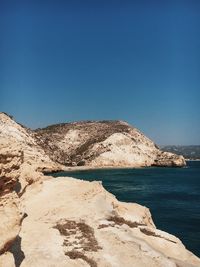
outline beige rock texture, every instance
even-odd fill
[[[30,169],[38,171],[49,172],[64,168],[60,165],[71,166],[106,167],[127,167],[158,166],[169,166],[178,167],[185,166],[185,161],[183,157],[172,153],[162,151],[148,138],[137,129],[122,121],[87,121],[52,125],[45,128],[33,131],[15,122],[11,117],[4,113],[0,113],[0,135],[1,141],[5,136],[16,140],[24,153],[25,163],[27,166],[24,170]]]
[[[5,143],[0,143],[0,254],[2,254],[8,250],[14,241],[18,234],[20,230],[21,222],[23,214],[20,210],[20,204],[18,196],[16,192],[17,190],[17,184],[20,173],[20,166],[23,162],[23,153],[19,150],[13,141],[12,146],[10,146],[10,142]],[[12,261],[12,255],[3,256],[7,258],[9,262]],[[4,266],[1,263],[2,259],[0,262],[0,266]]]
[[[2,255],[0,255],[0,266],[2,267],[7,266],[12,267],[16,267],[13,255],[9,252],[7,252]]]
[[[48,172],[55,171],[63,169],[63,166],[57,163],[53,162],[40,146],[38,146],[35,140],[32,136],[32,131],[21,125],[15,122],[11,117],[4,113],[0,113],[0,145],[4,146],[6,153],[10,153],[9,151],[15,152],[14,151],[15,148],[23,154],[23,161],[20,166],[20,174],[22,174],[19,178],[21,189],[22,190],[29,184],[33,182],[33,179],[38,180],[42,174],[41,172]],[[13,167],[9,169],[12,173],[15,168]],[[3,152],[0,151],[0,153],[5,153]]]
[[[26,214],[28,215],[23,221],[20,233],[21,241],[21,249],[23,250],[25,257],[20,266],[24,267],[47,266],[86,266],[115,267],[150,266],[154,267],[159,266],[175,267],[188,266],[200,266],[200,260],[190,252],[186,250],[184,246],[179,239],[167,233],[156,229],[152,220],[151,215],[148,209],[137,204],[125,203],[120,202],[103,188],[100,182],[91,182],[83,181],[72,178],[59,177],[44,181],[40,186],[30,186],[22,198]]]
[[[1,256],[0,266],[11,266],[13,258],[12,254],[7,252],[11,248],[17,237],[20,230],[22,219],[23,221],[24,213],[21,203],[20,196],[25,190],[28,185],[41,179],[44,175],[38,171],[45,169],[50,170],[54,170],[59,167],[57,163],[53,163],[45,154],[41,148],[37,146],[27,129],[18,124],[7,115],[3,113],[0,113],[0,254],[4,255],[3,260]],[[10,262],[5,265],[1,263],[6,259]]]
[[[167,152],[163,153],[154,143],[136,128],[123,121],[82,121],[84,122],[65,123],[54,125],[52,125],[42,129],[38,129],[34,132],[36,141],[45,151],[53,161],[70,166],[83,166],[83,165],[92,167],[138,167],[155,165],[156,166],[171,166],[176,167],[185,166],[185,161],[183,157]]]
[[[185,160],[183,156],[172,154],[174,153],[166,152],[162,152],[164,151],[160,152],[159,153],[159,158],[158,156],[154,164],[155,166],[166,167],[180,167],[185,165]]]
[[[55,178],[43,175],[43,171],[56,171],[63,168],[58,159],[64,154],[56,151],[58,139],[60,148],[66,148],[71,153],[69,159],[76,165],[81,160],[88,160],[89,167],[114,166],[133,166],[142,166],[146,160],[147,165],[154,163],[158,153],[162,153],[153,142],[138,132],[134,138],[132,131],[136,134],[135,129],[125,131],[124,127],[130,129],[125,122],[100,122],[106,124],[99,135],[100,126],[92,122],[92,127],[96,127],[95,143],[93,137],[90,145],[84,140],[91,130],[91,121],[82,125],[88,129],[84,134],[80,133],[83,129],[75,124],[75,129],[70,127],[68,135],[62,140],[57,138],[49,154],[50,141],[46,140],[46,149],[38,142],[39,136],[44,142],[42,135],[34,132],[16,123],[6,114],[0,112],[0,267],[60,267],[65,266],[84,267],[149,267],[191,267],[200,266],[200,259],[186,249],[179,239],[167,233],[156,229],[148,209],[137,204],[120,202],[103,188],[101,182],[87,182],[68,177]],[[178,155],[176,165],[174,161],[176,156],[163,154],[161,158],[166,166],[171,166],[172,162],[177,166],[181,166]],[[53,132],[51,127],[49,140],[60,134]],[[135,143],[135,148],[131,147],[137,135],[140,140]],[[108,136],[102,137],[108,131]],[[63,130],[61,124],[60,135]],[[56,154],[51,154],[53,150]],[[171,161],[167,163],[166,159]]]

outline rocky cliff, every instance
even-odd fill
[[[154,224],[148,209],[137,204],[120,202],[103,188],[100,182],[88,182],[70,178],[55,178],[43,175],[42,170],[57,170],[63,167],[54,161],[60,161],[52,157],[56,156],[47,152],[45,147],[38,143],[38,137],[31,131],[14,122],[11,118],[4,114],[0,114],[0,241],[0,267],[34,267],[47,266],[56,267],[73,266],[108,267],[134,266],[141,267],[149,266],[156,267],[189,267],[200,266],[200,259],[187,250],[178,238],[157,229]],[[71,142],[68,148],[72,155],[84,155],[95,151],[95,146],[107,145],[112,146],[112,153],[116,152],[118,146],[120,151],[129,147],[131,133],[124,130],[130,127],[123,122],[101,122],[100,125],[104,123],[109,128],[110,124],[121,125],[122,131],[116,130],[110,135],[97,140],[88,150],[84,147],[85,154],[78,150],[79,146],[75,141],[73,129],[71,129]],[[174,154],[170,158],[162,153],[153,143],[137,131],[141,139],[140,143],[147,142],[143,149],[149,156],[151,148],[155,150],[155,155],[150,157],[154,163],[158,152],[161,161],[166,157],[170,162],[174,160]],[[103,157],[105,152],[101,152],[97,155],[83,159],[94,166],[99,162],[99,157]],[[79,157],[73,156],[71,162],[78,162]],[[76,154],[72,151],[77,147]],[[124,162],[120,157],[120,164]],[[98,128],[95,136],[98,137]],[[81,133],[80,137],[86,140]]]
[[[3,144],[9,140],[10,143],[15,142],[17,145],[18,149],[22,151],[23,153],[24,158],[23,169],[25,171],[27,165],[27,170],[31,168],[37,171],[38,170],[49,171],[57,169],[61,169],[61,166],[57,163],[53,162],[45,152],[43,148],[37,144],[36,140],[35,140],[33,132],[31,130],[20,124],[15,122],[11,117],[4,113],[0,113],[0,140],[1,144]]]
[[[83,122],[78,122],[54,125],[48,127],[43,129],[39,129],[35,131],[35,138],[38,144],[43,148],[46,153],[53,161],[70,166],[84,166],[82,165],[97,167],[111,166],[122,167],[128,166],[132,167],[149,166],[185,166],[185,161],[183,157],[171,153],[163,152],[148,138],[137,129],[122,121],[85,121]]]
[[[154,143],[137,129],[122,121],[89,121],[59,124],[46,127],[46,128],[33,131],[17,123],[10,117],[4,113],[0,113],[0,137],[2,142],[5,136],[16,140],[24,153],[25,160],[26,164],[32,165],[44,171],[51,171],[51,169],[58,169],[62,168],[59,164],[67,166],[79,166],[102,167],[110,166],[111,167],[122,167],[159,166],[185,166],[185,159],[180,155],[161,151]]]
[[[45,177],[38,172],[35,180],[36,173],[30,171],[29,176],[34,182],[26,187],[25,191],[20,194],[16,186],[20,175],[23,180],[19,167],[24,160],[20,151],[14,149],[15,145],[10,143],[9,148],[13,145],[13,150],[4,147],[0,149],[1,159],[1,166],[3,173],[13,173],[9,176],[1,173],[1,182],[3,178],[5,185],[1,183],[3,195],[1,199],[0,246],[0,267],[39,267],[43,266],[60,267],[70,266],[75,267],[124,267],[144,267],[148,266],[157,267],[194,267],[200,266],[200,259],[187,250],[179,239],[165,232],[156,229],[148,209],[137,204],[120,202],[103,188],[100,182],[88,182],[70,178],[59,178]],[[15,171],[11,172],[14,165]],[[10,186],[5,186],[9,181]]]
[[[0,143],[0,216],[1,220],[0,225],[0,253],[6,251],[10,244],[15,238],[19,231],[21,216],[19,210],[19,201],[17,193],[17,187],[18,179],[20,174],[19,169],[23,161],[23,153],[19,150],[14,141],[11,147],[9,143],[3,143],[5,144]]]
[[[25,213],[23,207],[20,197],[24,194],[29,185],[35,184],[44,178],[42,173],[39,171],[54,171],[61,168],[59,164],[55,163],[48,157],[40,146],[38,146],[33,137],[31,131],[14,121],[11,117],[4,113],[0,113],[0,256],[0,266],[5,267],[15,266],[14,259],[11,252],[12,248],[16,244],[16,240],[20,240],[18,236]]]

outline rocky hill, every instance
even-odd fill
[[[31,130],[14,121],[11,117],[4,113],[0,113],[0,137],[2,143],[5,137],[13,139],[17,142],[24,152],[25,162],[37,165],[38,168],[48,171],[55,169],[63,169],[59,164],[67,166],[114,167],[132,167],[149,166],[153,165],[158,166],[185,166],[185,159],[180,155],[161,151],[154,143],[137,129],[122,121],[88,121],[69,123],[58,124],[49,126],[43,129]]]
[[[128,166],[136,167],[141,166],[149,166],[153,165],[158,166],[184,166],[185,162],[182,156],[178,156],[174,154],[163,152],[148,138],[137,129],[122,121],[84,121],[82,122],[66,123],[54,125],[41,129],[37,129],[35,132],[35,139],[39,145],[43,148],[46,153],[53,161],[69,166],[83,166],[83,165],[96,167],[113,166],[119,166],[123,167]]]
[[[0,238],[0,267],[38,267],[42,266],[61,267],[119,267],[123,266],[130,267],[134,266],[141,267],[194,267],[200,266],[200,259],[186,249],[179,239],[165,232],[156,229],[148,209],[137,204],[120,202],[111,194],[104,189],[100,182],[88,182],[65,177],[55,178],[43,175],[42,170],[56,170],[63,167],[53,161],[53,155],[48,155],[47,151],[38,144],[38,138],[35,133],[16,123],[5,114],[0,114]],[[120,133],[113,133],[104,140],[95,144],[108,141],[111,136],[121,134],[123,135],[123,143],[114,143],[111,138],[111,145],[119,146],[120,151],[123,146],[128,147],[129,141],[124,144],[125,132],[124,128]],[[151,141],[143,137],[148,143],[148,147],[155,147]],[[114,122],[106,122],[107,127]],[[128,125],[120,122],[127,129]],[[119,125],[118,121],[113,124]]]

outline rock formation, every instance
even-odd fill
[[[73,166],[84,166],[82,165],[97,167],[111,166],[122,167],[128,166],[132,167],[149,166],[153,165],[158,166],[185,166],[185,161],[183,157],[170,153],[163,153],[159,149],[150,139],[145,136],[137,129],[122,121],[85,121],[83,122],[78,122],[54,125],[41,129],[35,130],[35,138],[37,142],[45,151],[53,161],[66,165]]]
[[[39,147],[31,136],[31,132],[27,129],[14,121],[11,117],[4,113],[0,113],[0,254],[4,254],[0,259],[0,266],[15,266],[13,259],[9,250],[12,246],[18,236],[24,215],[23,209],[21,205],[20,196],[30,184],[40,180],[44,175],[38,171],[46,170],[49,171],[53,170],[54,171],[61,168],[59,164],[53,162],[45,153],[42,148]],[[7,265],[3,264],[5,261],[10,263]]]
[[[146,160],[146,165],[155,164],[160,152],[158,165],[181,165],[175,155],[164,154],[147,138],[133,128],[122,122],[93,122],[83,123],[85,127],[89,127],[88,131],[78,132],[77,127],[69,129],[62,144],[59,148],[59,153],[52,153],[58,145],[63,130],[49,131],[48,141],[46,133],[39,131],[33,132],[14,122],[11,118],[4,114],[0,114],[0,263],[1,267],[38,267],[43,266],[60,267],[64,266],[117,267],[125,266],[130,267],[134,266],[141,267],[149,266],[156,267],[191,267],[200,266],[200,259],[186,249],[179,239],[167,233],[156,229],[148,209],[137,204],[120,202],[103,188],[100,182],[91,182],[83,181],[72,178],[61,178],[46,177],[41,171],[53,170],[55,171],[63,167],[56,162],[62,163],[61,150],[68,155],[68,160],[77,164],[82,160],[91,166],[106,166],[106,160],[112,159],[107,164],[131,166],[137,159],[137,163],[140,167]],[[92,133],[91,124],[96,125],[96,134]],[[114,125],[115,129],[111,130],[110,124]],[[127,164],[128,154],[131,159]],[[42,145],[41,142],[46,142],[47,146]],[[132,140],[136,147],[132,147]],[[99,134],[100,128],[104,129]],[[111,147],[109,152],[107,147]],[[133,155],[133,151],[138,151]]]
[[[32,165],[32,169],[37,169],[45,171],[63,168],[59,165],[72,166],[108,167],[126,167],[157,166],[185,166],[185,161],[182,156],[166,152],[162,152],[154,143],[137,129],[122,121],[90,121],[67,123],[49,126],[43,129],[39,129],[33,131],[17,123],[6,114],[0,112],[0,138],[8,137],[13,138],[18,142],[24,154],[26,164]]]
[[[4,266],[3,261],[9,261],[12,265],[13,261],[8,251],[10,247],[16,238],[20,230],[20,227],[23,214],[20,210],[20,205],[19,198],[17,194],[18,179],[20,174],[20,166],[23,162],[23,153],[18,148],[13,139],[11,144],[9,139],[9,142],[0,143],[0,255],[4,254],[3,260],[0,256],[0,266]]]
[[[21,184],[21,190],[28,184],[32,183],[32,179],[31,179],[29,174],[34,172],[41,171],[45,171],[49,172],[57,170],[64,168],[57,163],[56,163],[51,160],[48,155],[46,155],[42,147],[37,144],[35,140],[31,130],[15,122],[11,117],[4,113],[0,113],[0,144],[9,143],[12,149],[12,144],[15,143],[17,147],[23,154],[24,160],[20,167],[20,173],[23,173],[23,179],[20,180]],[[6,146],[8,149],[9,145]]]
[[[154,166],[163,167],[176,167],[185,166],[185,160],[183,156],[174,154],[169,152],[159,151],[158,153],[158,157],[156,159],[153,164]]]
[[[200,266],[200,260],[191,253],[187,251],[179,239],[155,228],[148,209],[137,204],[118,202],[114,196],[106,191],[99,182],[90,182],[69,178],[61,177],[63,178],[50,179],[45,181],[38,187],[31,187],[22,198],[27,216],[23,221],[20,233],[21,241],[21,248],[24,253],[25,257],[20,267],[51,266],[73,266],[110,267],[121,266],[132,267],[132,266],[173,267]],[[40,204],[45,202],[45,206]]]

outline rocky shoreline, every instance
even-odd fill
[[[54,161],[35,140],[32,134],[4,114],[0,113],[0,219],[0,266],[13,267],[38,267],[43,266],[60,267],[65,266],[118,267],[124,266],[129,267],[135,266],[140,267],[144,266],[189,267],[200,266],[200,259],[186,249],[180,240],[174,236],[157,229],[152,220],[150,212],[147,208],[137,204],[120,202],[111,194],[105,190],[100,182],[90,182],[69,178],[62,177],[54,179],[50,176],[45,176],[43,172],[47,172],[70,169]],[[122,143],[118,143],[119,150],[124,149],[124,138]],[[96,164],[92,164],[88,167],[94,168]],[[168,155],[170,162],[172,158]],[[88,168],[83,166],[79,168]]]
[[[85,121],[83,122],[65,123],[49,126],[45,128],[35,130],[32,134],[39,146],[43,148],[46,154],[54,161],[66,166],[70,166],[105,167],[136,167],[155,166],[164,167],[168,166],[177,167],[185,166],[185,161],[182,156],[160,150],[159,147],[136,128],[123,121]]]

